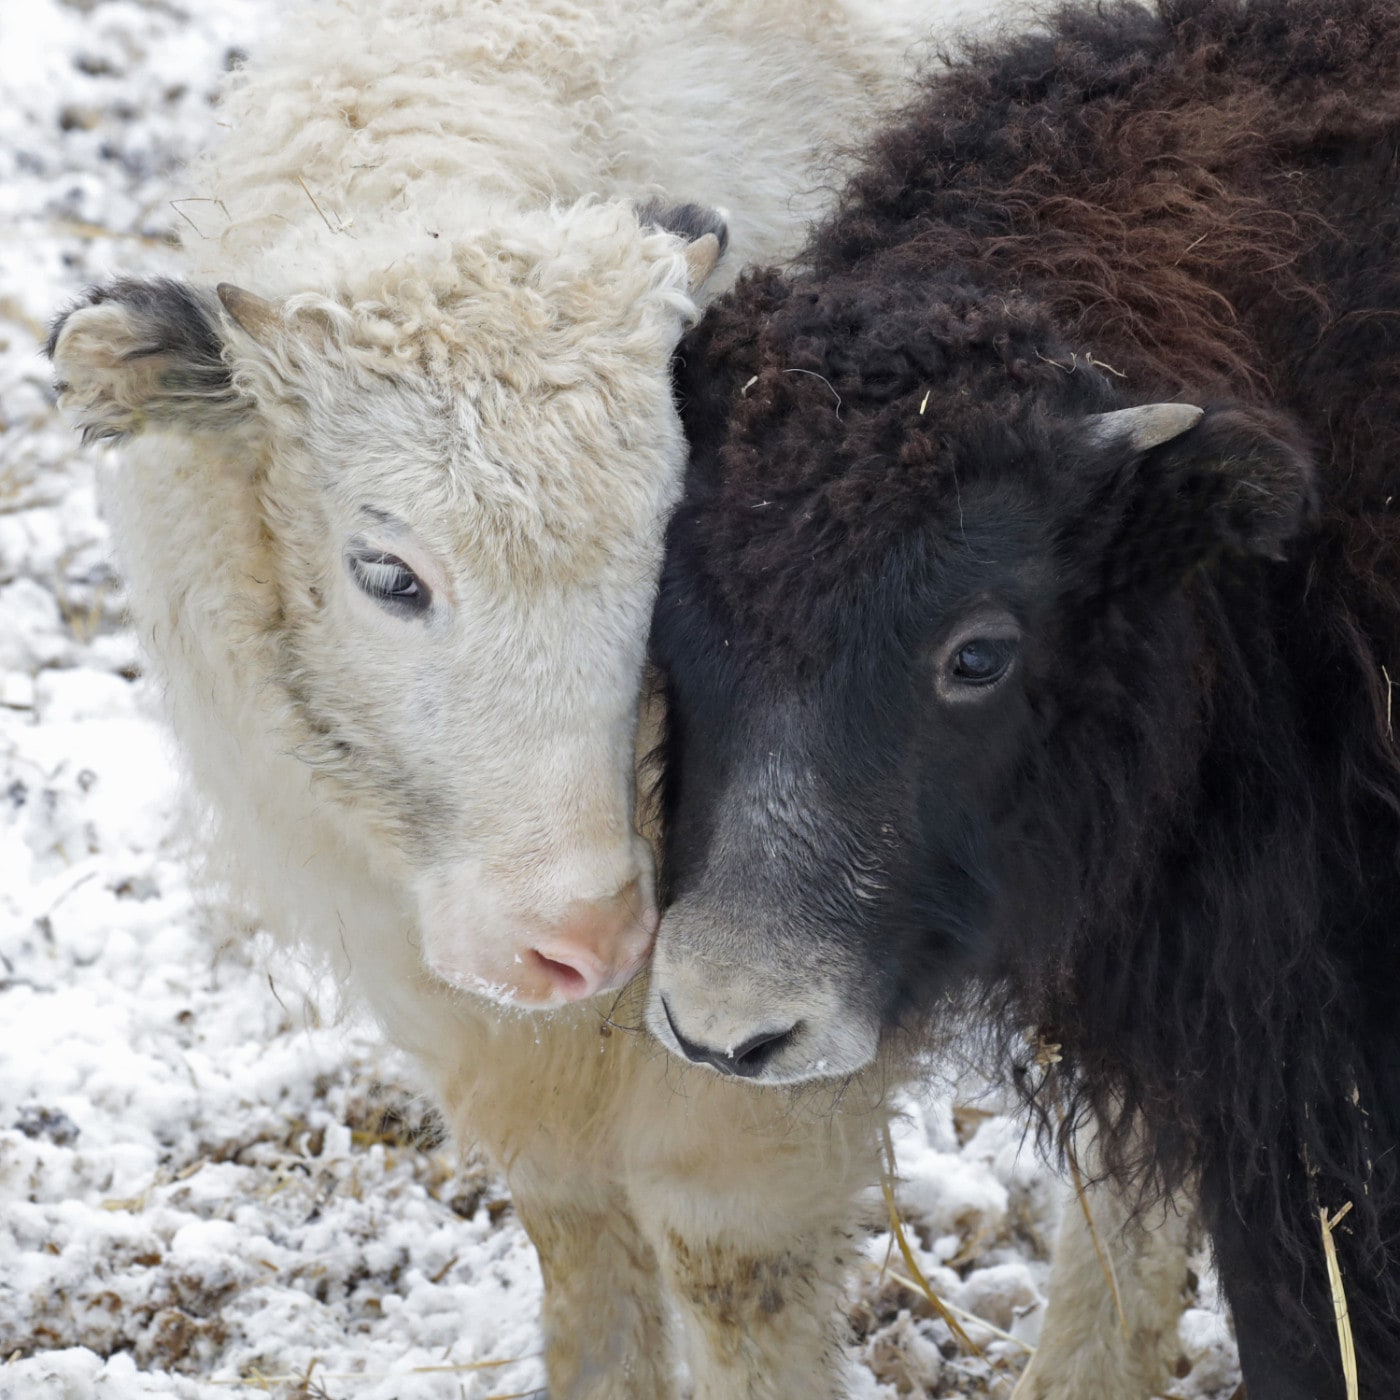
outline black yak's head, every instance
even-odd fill
[[[951,272],[936,285],[902,278],[895,262],[855,278],[789,282],[761,274],[718,306],[683,352],[680,386],[693,457],[685,496],[672,525],[653,641],[669,684],[667,883],[671,903],[659,940],[647,1019],[667,1046],[719,1069],[775,1083],[846,1074],[871,1060],[883,1034],[924,1014],[969,975],[992,979],[1055,961],[1097,907],[1130,899],[1195,787],[1213,690],[1211,621],[1224,589],[1250,589],[1286,552],[1312,506],[1311,468],[1286,421],[1253,407],[1138,403],[1028,301],[978,293]]]

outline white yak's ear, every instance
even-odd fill
[[[146,281],[124,279],[89,291],[82,302],[56,320],[45,349],[54,366],[60,405],[74,420],[85,441],[122,438],[150,428],[185,427],[192,431],[215,431],[231,425],[252,410],[251,402],[235,389],[222,335],[220,300],[212,291],[165,279]]]
[[[637,214],[640,224],[662,229],[686,240],[687,246],[683,255],[687,266],[689,291],[698,292],[714,271],[726,250],[729,237],[724,215],[721,211],[695,204],[666,205],[657,200],[638,208]]]

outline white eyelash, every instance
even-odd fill
[[[376,559],[353,556],[353,568],[365,586],[371,591],[385,597],[416,597],[419,592],[417,580],[401,562],[388,555],[381,555]]]

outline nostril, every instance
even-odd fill
[[[779,1031],[766,1030],[759,1032],[740,1044],[728,1050],[702,1045],[689,1040],[679,1031],[667,1000],[663,994],[661,1002],[666,1021],[682,1054],[693,1063],[704,1064],[724,1074],[747,1078],[757,1076],[779,1051],[792,1041],[800,1029],[800,1022]]]
[[[595,980],[577,966],[548,956],[532,948],[528,954],[538,969],[548,977],[564,1000],[582,1000],[592,994]]]
[[[643,921],[647,911],[642,907],[640,918],[634,906],[641,901],[641,891],[635,882],[603,900],[580,900],[570,905],[550,928],[537,930],[534,945],[529,950],[536,972],[549,976],[557,994],[568,1000],[579,1000],[624,985],[637,971],[650,953],[655,929]]]
[[[730,1052],[737,1074],[748,1076],[758,1073],[766,1063],[794,1038],[798,1027],[794,1025],[784,1030],[760,1032]]]

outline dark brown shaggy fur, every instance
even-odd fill
[[[948,415],[946,385],[918,412],[929,383],[919,376],[919,340],[949,344],[946,327],[931,327],[907,290],[950,266],[967,269],[968,304],[940,307],[973,345],[1008,359],[1007,395],[1052,375],[1099,372],[1141,399],[1230,399],[1287,405],[1332,458],[1321,484],[1336,527],[1349,535],[1357,510],[1378,511],[1355,544],[1365,592],[1376,586],[1374,529],[1396,538],[1384,507],[1400,437],[1394,394],[1396,304],[1400,97],[1400,8],[1390,3],[1318,3],[1313,6],[1164,4],[1165,32],[1141,10],[1069,10],[1056,21],[1051,39],[1024,41],[1009,52],[975,47],[925,104],[881,138],[834,220],[818,231],[809,251],[816,276],[792,288],[774,272],[750,277],[746,300],[721,306],[703,334],[716,357],[743,352],[758,376],[733,413],[736,446],[755,428],[752,457],[731,451],[725,470],[742,557],[766,534],[753,499],[773,489],[809,490],[833,462],[825,444],[845,402],[867,390],[863,346],[832,347],[816,336],[775,337],[767,353],[751,354],[755,325],[793,296],[886,298],[876,342],[903,348],[913,371],[905,393],[882,395],[882,413],[846,422],[838,473],[823,498],[842,521],[841,543],[883,550],[905,522],[924,518],[911,489],[951,493],[954,479],[933,444]],[[767,587],[770,563],[760,554],[734,594]],[[1003,288],[1004,301],[988,306],[986,288]],[[784,419],[781,443],[763,426]]]
[[[998,546],[987,520],[1001,500],[1019,537],[1067,551],[1046,586],[1078,599],[1059,636],[1065,675],[1077,635],[1111,639],[1117,670],[1091,650],[1072,658],[1081,689],[1063,753],[1048,718],[1041,753],[1068,795],[1035,838],[1087,876],[1064,897],[1066,934],[1047,948],[1004,947],[977,969],[1008,1026],[1039,1025],[1066,1048],[1059,1079],[1073,1103],[1108,1128],[1110,1169],[1134,1175],[1132,1115],[1144,1113],[1153,1134],[1147,1173],[1168,1187],[1202,1176],[1221,1249],[1267,1272],[1266,1300],[1299,1336],[1278,1359],[1328,1357],[1316,1394],[1339,1395],[1315,1204],[1354,1205],[1342,1251],[1362,1354],[1363,1393],[1386,1393],[1400,1374],[1400,888],[1400,772],[1390,680],[1400,673],[1400,3],[1384,0],[1165,0],[1154,13],[1119,4],[1063,11],[1041,36],[973,48],[884,136],[809,249],[810,275],[751,274],[708,318],[685,351],[680,380],[697,463],[676,527],[658,621],[659,653],[674,666],[679,609],[701,599],[725,628],[724,655],[703,662],[800,680],[822,676],[857,628],[878,633],[901,597],[890,563],[959,541],[968,557]],[[1199,517],[1236,532],[1209,545],[1186,518],[1169,546],[1160,520],[1114,539],[1128,508],[1107,491],[1093,495],[1060,423],[1130,403],[1177,399],[1209,405],[1215,453],[1261,498],[1225,500]],[[1191,578],[1159,615],[1135,611],[1145,574]],[[1165,697],[1154,665],[1170,642],[1191,655],[1190,673]],[[1315,500],[1281,485],[1311,452]],[[909,978],[931,1002],[947,985],[911,960]],[[740,681],[712,674],[702,693],[722,697]],[[1085,560],[1101,572],[1064,583]]]

